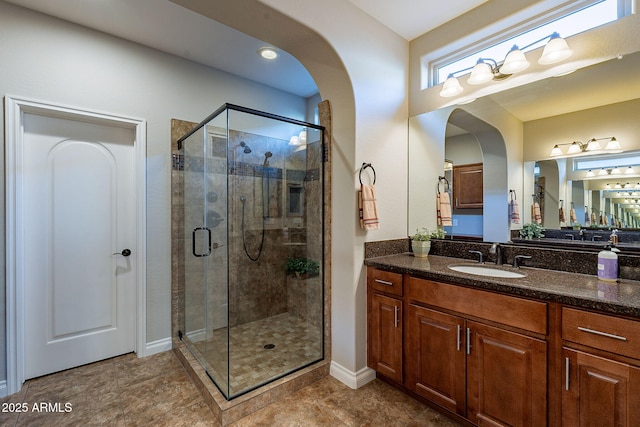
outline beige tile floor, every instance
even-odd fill
[[[19,393],[1,399],[0,426],[189,426],[215,426],[215,419],[175,355],[170,351],[137,360],[134,353],[27,381]],[[330,376],[302,389],[288,397],[236,422],[234,426],[398,426],[455,427],[459,425],[384,383],[376,380],[354,391]],[[40,412],[36,410],[43,404],[50,412]],[[14,411],[25,406],[28,411],[20,413]]]

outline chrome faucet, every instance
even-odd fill
[[[470,250],[469,253],[478,255],[479,259],[479,263],[483,263],[484,261],[484,256],[482,252],[474,250]]]
[[[521,255],[516,255],[513,260],[513,267],[516,268],[520,268],[520,260],[532,259],[531,258],[533,257],[529,256]]]
[[[497,265],[501,265],[503,264],[502,255],[502,246],[498,243],[493,243],[491,247],[489,252],[496,255],[495,260],[495,264]]]

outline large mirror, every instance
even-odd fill
[[[484,208],[453,212],[453,226],[447,230],[450,234],[476,237],[488,241],[509,241],[510,229],[519,229],[523,223],[532,222],[531,207],[541,191],[545,198],[541,205],[545,228],[550,229],[573,226],[600,225],[600,217],[604,215],[610,225],[638,229],[639,219],[635,210],[640,201],[640,159],[636,160],[640,146],[640,51],[581,69],[567,75],[549,78],[478,99],[470,104],[447,108],[410,118],[409,159],[409,233],[429,222],[435,211],[425,195],[431,185],[425,179],[433,180],[433,173],[427,175],[425,168],[442,168],[440,156],[453,160],[454,164],[481,162],[484,166]],[[574,141],[586,142],[592,138],[613,137],[621,143],[622,153],[565,157],[551,157],[551,149],[557,144],[566,151],[568,144]],[[509,223],[507,205],[510,197],[516,197],[519,204],[521,217],[520,225]],[[578,158],[590,161],[601,160],[603,166],[591,168],[595,176],[587,177],[588,169],[575,169]],[[489,132],[493,132],[492,139],[505,147],[502,152],[487,149],[481,138]],[[599,224],[586,224],[585,219],[595,212]],[[562,206],[567,220],[562,222],[558,211]],[[437,120],[449,123],[441,130],[437,126]],[[456,153],[463,153],[468,157],[459,161]],[[572,206],[575,211],[575,222],[569,216]],[[622,168],[620,176],[614,174],[615,166]],[[433,143],[441,137],[445,144]],[[607,176],[598,175],[604,167]]]

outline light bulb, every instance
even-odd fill
[[[554,157],[556,156],[560,156],[564,154],[557,144],[553,147],[553,148],[550,154],[550,156]]]
[[[570,49],[565,39],[561,38],[557,32],[555,32],[551,35],[551,39],[548,41],[538,62],[541,65],[551,65],[562,61],[568,58],[573,54],[573,50]]]
[[[460,94],[463,90],[458,80],[454,76],[450,74],[445,82],[441,91],[440,92],[440,97],[452,97]]]
[[[528,68],[530,64],[523,53],[515,44],[507,55],[502,66],[500,68],[500,72],[503,74],[514,74],[523,71]]]
[[[477,63],[473,68],[471,73],[468,79],[467,78],[467,83],[475,85],[483,84],[493,79],[494,75],[490,65],[486,63],[479,59]]]

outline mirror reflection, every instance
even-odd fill
[[[640,53],[634,53],[578,70],[571,74],[550,78],[481,98],[468,105],[460,105],[410,118],[409,161],[409,231],[423,225],[431,213],[424,194],[426,185],[421,168],[437,166],[432,160],[437,132],[424,136],[434,128],[427,115],[447,122],[442,149],[443,158],[451,159],[455,169],[465,166],[483,168],[483,203],[467,210],[456,208],[456,194],[452,194],[453,225],[447,233],[454,236],[468,236],[490,241],[507,241],[510,232],[535,219],[530,209],[538,200],[542,225],[549,230],[577,227],[634,229],[639,228],[640,190],[640,121],[636,118],[640,107]],[[509,223],[506,210],[510,194],[516,195],[520,208],[520,224]],[[605,150],[585,150],[589,140],[596,139],[604,149],[613,135],[620,146],[609,155]],[[491,139],[503,144],[502,151],[489,148],[482,138],[492,133]],[[586,147],[575,153],[567,153],[575,141]],[[564,151],[559,155],[550,155],[556,144]]]

